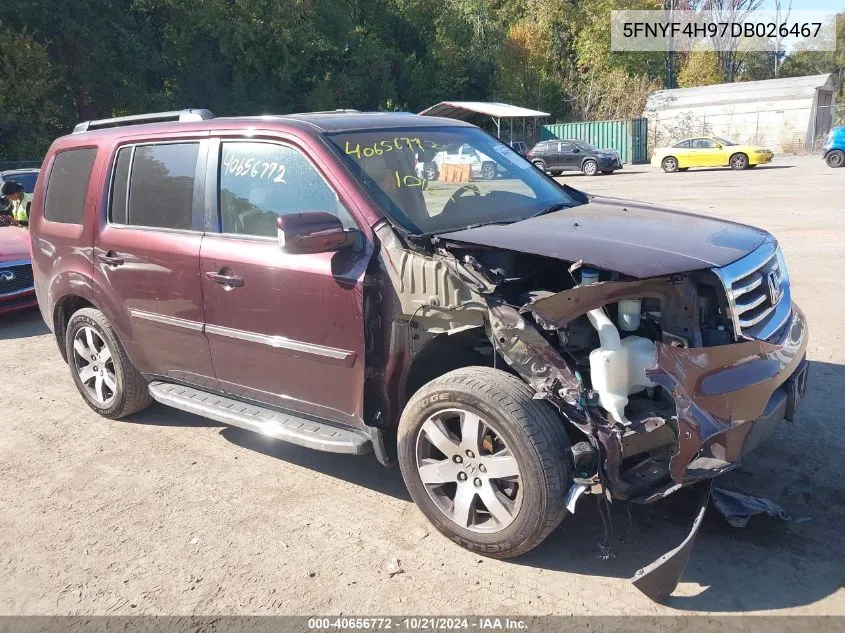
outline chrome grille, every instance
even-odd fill
[[[744,338],[769,339],[781,329],[791,315],[791,299],[789,279],[781,252],[773,238],[769,238],[759,247],[745,257],[727,266],[713,270],[724,284],[737,337]]]
[[[31,265],[28,261],[24,262],[17,261],[13,262],[0,263],[0,295],[4,295],[18,292],[33,288],[33,274]]]

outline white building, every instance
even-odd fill
[[[777,152],[809,152],[829,130],[836,105],[835,96],[838,90],[838,78],[836,74],[819,75],[734,83],[656,91],[649,97],[643,115],[648,118],[650,148],[668,145],[688,136],[707,134],[722,136],[738,142],[763,145]]]

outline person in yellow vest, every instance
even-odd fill
[[[28,226],[28,219],[29,207],[32,199],[31,195],[25,193],[22,185],[18,182],[14,180],[10,180],[3,183],[0,193],[2,196],[0,215],[9,216],[10,224],[24,227]]]

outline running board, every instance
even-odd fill
[[[163,382],[153,382],[148,385],[151,396],[157,401],[168,406],[205,417],[210,419],[304,447],[328,452],[361,455],[372,452],[371,440],[362,432],[292,415],[181,385]]]

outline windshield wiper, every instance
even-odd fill
[[[574,205],[567,203],[560,202],[548,206],[541,210],[529,216],[525,219],[530,219],[558,211],[564,209],[570,208]]]

